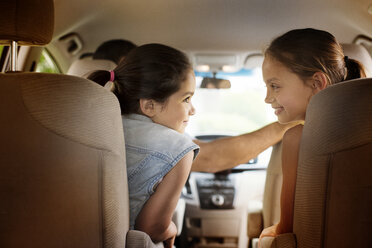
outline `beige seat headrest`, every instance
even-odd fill
[[[363,64],[367,72],[367,77],[372,77],[372,58],[370,54],[368,52],[366,48],[361,45],[355,44],[342,44],[345,56],[347,56],[353,59],[357,60]]]
[[[19,45],[35,46],[36,45],[47,45],[51,40],[53,35],[54,25],[54,5],[53,0],[25,0],[21,1],[7,0],[0,0],[0,7],[1,11],[0,20],[0,44],[9,44],[13,41],[17,41]]]
[[[84,77],[88,77],[90,73],[96,70],[112,70],[116,67],[115,63],[109,60],[93,60],[89,58],[85,59],[77,60],[73,62],[68,70],[67,74],[77,76]]]

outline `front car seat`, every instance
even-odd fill
[[[80,59],[73,62],[70,66],[67,72],[68,75],[73,75],[82,77],[86,78],[90,75],[89,74],[96,70],[113,70],[117,65],[113,62],[109,60],[98,59],[84,58],[85,59]]]
[[[282,145],[281,141],[273,146],[271,155],[269,163],[266,172],[266,177],[264,189],[263,200],[262,204],[252,203],[249,204],[248,214],[247,231],[248,237],[251,243],[253,248],[257,246],[258,238],[263,229],[279,222],[280,218],[280,198],[282,182],[282,163],[281,159]]]
[[[112,61],[108,60],[100,59],[96,59],[87,58],[83,59],[75,60],[70,66],[67,72],[68,75],[72,75],[81,77],[86,78],[93,72],[97,70],[108,70],[106,71],[114,70],[117,65]],[[113,84],[112,82],[107,82],[104,87],[110,91]]]
[[[129,208],[125,159],[124,138],[119,103],[114,95],[91,81],[73,76],[39,73],[8,72],[0,74],[0,138],[0,248],[21,247],[124,247],[128,239],[140,240],[138,247],[149,247],[153,245],[148,236],[140,232],[129,232]],[[12,45],[12,49],[18,45],[45,45],[51,40],[54,26],[54,9],[53,0],[2,0],[0,4],[0,44]]]

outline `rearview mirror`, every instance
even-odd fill
[[[200,88],[218,89],[226,89],[231,87],[231,84],[229,80],[216,78],[206,77],[204,77],[201,83]]]

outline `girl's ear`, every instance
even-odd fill
[[[312,79],[313,79],[312,83],[311,87],[312,86],[314,93],[316,93],[326,88],[328,84],[328,80],[325,74],[321,72],[317,72],[313,74]]]
[[[139,100],[140,104],[140,109],[142,113],[151,118],[155,115],[155,104],[154,100],[150,99],[141,99]]]

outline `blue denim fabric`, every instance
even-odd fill
[[[130,207],[130,228],[133,229],[136,218],[145,203],[154,192],[154,190],[168,172],[182,159],[184,155],[193,150],[195,158],[200,148],[187,136],[176,131],[161,125],[153,123],[151,119],[145,116],[136,114],[123,115],[123,123],[125,140],[126,152],[127,173],[128,179]]]

